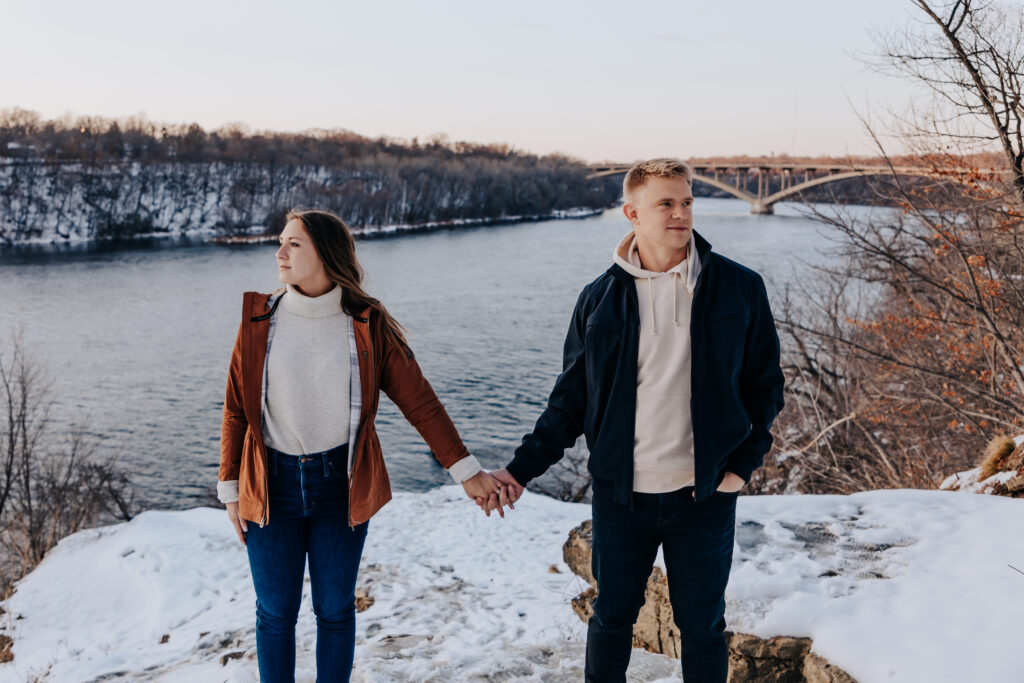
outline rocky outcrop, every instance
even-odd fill
[[[729,632],[730,664],[730,683],[753,681],[832,683],[855,683],[853,678],[811,651],[812,639],[781,636],[765,639],[753,635]],[[646,601],[640,612],[633,634],[633,647],[678,658],[680,652],[680,634],[673,621],[666,577],[660,568],[655,567],[648,581]],[[563,548],[563,558],[572,571],[591,585],[572,601],[573,610],[585,623],[593,613],[593,602],[597,595],[596,584],[591,571],[592,535],[592,522],[588,520],[572,530]]]
[[[940,484],[939,489],[1019,498],[1024,497],[1024,441],[1018,446],[1014,440],[1007,437],[1002,437],[993,440],[989,445],[980,465],[973,469],[951,475]]]

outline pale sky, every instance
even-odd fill
[[[119,117],[141,112],[157,122],[198,123],[209,130],[229,122],[245,122],[255,129],[346,128],[367,136],[421,137],[444,132],[452,139],[504,143],[535,153],[561,152],[590,161],[630,161],[641,157],[789,153],[806,155],[872,152],[852,108],[866,110],[906,102],[908,84],[870,71],[854,55],[872,53],[871,28],[917,21],[907,0],[657,1],[542,1],[488,2],[481,0],[362,2],[301,0],[232,2],[184,0],[172,2],[97,0],[90,2],[0,0],[0,108],[20,106],[53,118],[66,112]]]

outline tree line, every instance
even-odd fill
[[[161,126],[141,117],[119,120],[85,117],[45,120],[32,111],[11,108],[0,113],[0,240],[11,242],[34,238],[124,237],[142,233],[208,231],[232,234],[258,227],[276,229],[288,208],[317,207],[337,212],[356,230],[381,226],[548,215],[570,209],[600,209],[614,204],[622,193],[617,179],[586,179],[589,170],[583,162],[561,155],[536,156],[503,145],[452,142],[438,135],[425,142],[366,138],[344,130],[322,130],[299,133],[253,133],[238,124],[207,132],[197,125]]]

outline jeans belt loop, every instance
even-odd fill
[[[324,478],[330,478],[330,472],[328,455],[329,450],[321,455],[322,460],[323,472]]]
[[[272,462],[272,473],[275,477],[278,473],[278,451],[274,449],[270,449],[271,458]]]

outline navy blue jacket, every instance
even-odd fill
[[[747,481],[773,444],[769,429],[784,404],[779,342],[762,277],[755,272],[712,251],[710,244],[694,231],[695,246],[701,265],[691,307],[691,422],[694,431],[695,491],[698,502],[711,495],[729,470]],[[526,435],[507,469],[522,486],[546,471],[583,433],[590,452],[588,468],[593,478],[593,495],[627,505],[631,505],[639,332],[639,308],[634,277],[615,264],[581,291],[564,344],[562,373],[557,378],[546,408],[531,433]]]

